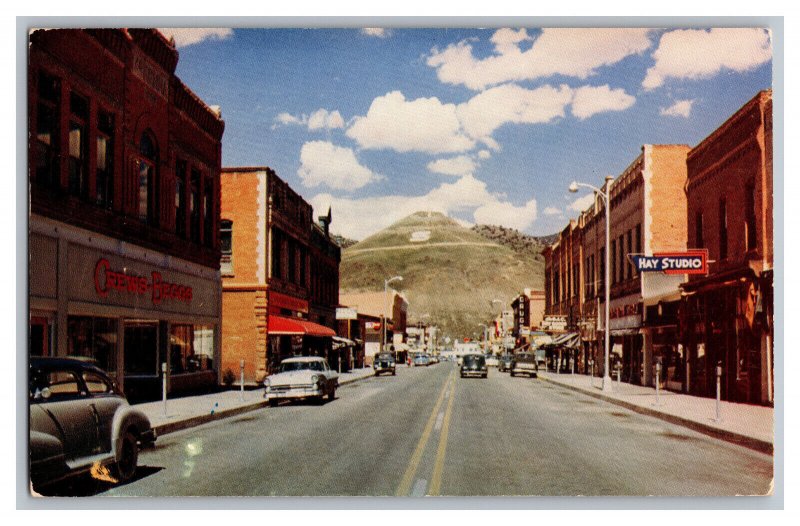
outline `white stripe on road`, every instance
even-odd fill
[[[424,497],[426,494],[427,480],[423,479],[418,479],[415,483],[411,492],[410,496],[419,497]]]
[[[436,422],[434,428],[437,432],[441,429],[444,417],[444,413],[443,411],[438,414]]]

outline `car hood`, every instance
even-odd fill
[[[299,371],[291,371],[272,375],[267,378],[271,386],[278,385],[312,384],[312,375],[318,375],[322,377],[324,376],[322,372],[309,370],[301,370]]]

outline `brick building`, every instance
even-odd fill
[[[386,329],[386,344],[395,346],[398,351],[397,359],[403,361],[406,355],[404,343],[407,324],[408,302],[403,294],[393,289],[389,289],[388,296],[382,292],[366,292],[341,294],[340,299],[342,304],[356,309],[360,320],[362,315],[370,318],[365,326],[364,339],[365,365],[371,365],[374,357],[380,350],[383,333],[382,322],[388,312],[388,323]]]
[[[338,269],[340,249],[328,234],[327,223],[322,228],[313,222],[311,206],[266,166],[242,168],[224,168],[222,172],[222,197],[221,224],[222,250],[223,370],[230,370],[237,374],[243,359],[246,382],[259,382],[277,366],[283,358],[297,354],[326,356],[331,361],[331,339],[336,333],[335,307],[338,303]]]
[[[688,153],[687,205],[688,247],[708,250],[709,272],[708,276],[693,276],[683,285],[684,295],[681,312],[681,341],[687,353],[686,364],[689,393],[715,397],[717,365],[722,369],[721,386],[722,398],[726,400],[769,404],[773,402],[773,269],[772,92],[767,90],[759,93]]]
[[[145,29],[37,30],[30,35],[28,83],[30,210],[29,253],[30,355],[79,355],[95,359],[133,398],[155,396],[161,385],[161,363],[166,363],[170,392],[218,384],[220,339],[219,231],[219,176],[224,125],[217,110],[211,109],[174,75],[179,53],[157,30]]]

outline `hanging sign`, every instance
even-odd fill
[[[702,274],[704,275],[708,273],[708,254],[707,250],[693,250],[693,251],[669,253],[657,253],[652,256],[636,255],[630,256],[638,272],[661,272],[665,274]]]

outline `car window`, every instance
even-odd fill
[[[105,378],[98,374],[90,371],[87,371],[81,374],[90,394],[104,394],[113,392],[113,387]]]
[[[30,394],[32,399],[39,400],[44,398],[43,391],[46,387],[49,391],[51,396],[66,396],[77,395],[81,393],[79,381],[75,374],[69,371],[38,371],[32,376],[30,387]]]

